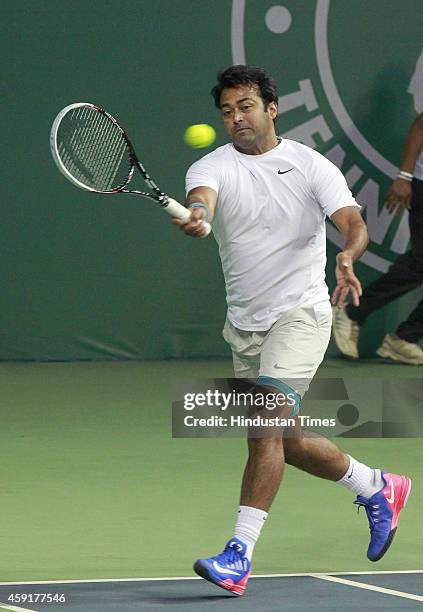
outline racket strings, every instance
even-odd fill
[[[94,109],[85,107],[79,110],[76,120],[81,122],[83,127],[80,133],[79,144],[74,147],[77,156],[86,169],[91,169],[90,176],[93,183],[93,187],[100,189],[105,190],[115,187],[116,170],[112,173],[112,168],[114,157],[116,150],[116,142],[122,144],[122,138],[120,132],[113,123],[108,120],[104,115]]]
[[[88,126],[88,130],[85,134],[84,143],[88,145],[85,152],[83,147],[77,150],[86,166],[94,169],[95,188],[104,190],[108,190],[119,187],[127,179],[127,165],[125,165],[124,172],[124,176],[120,180],[116,180],[124,152],[126,151],[126,143],[118,127],[104,115],[94,109],[88,108],[83,108],[83,120]],[[91,123],[91,118],[94,113],[94,119]]]
[[[78,169],[81,174],[93,179],[87,165],[82,163],[80,147],[80,142],[86,142],[85,158],[84,162],[89,162],[89,143],[86,138],[89,129],[89,125],[82,123],[83,112],[83,108],[78,108],[69,118],[67,115],[60,125],[60,133],[58,139],[59,152],[62,160],[68,169],[73,168],[73,170]],[[72,119],[73,125],[70,122]]]
[[[118,162],[116,165],[116,157],[119,147],[125,152],[126,144],[122,137],[121,133],[112,122],[108,121],[104,123],[105,116],[95,110],[96,115],[100,115],[100,121],[97,117],[97,122],[91,131],[89,140],[91,144],[92,151],[90,160],[95,159],[98,153],[98,159],[102,159],[102,163],[98,168],[98,183],[105,185],[105,189],[109,189],[113,187],[113,180],[116,175],[122,155],[118,157]],[[101,139],[99,143],[91,137],[96,133],[95,129],[100,131]],[[96,150],[96,143],[98,146],[98,150]],[[92,109],[83,109],[86,111]],[[115,168],[113,172],[113,165]]]
[[[79,108],[70,116],[74,123],[73,132],[66,134],[65,129],[71,127],[62,122],[59,146],[59,151],[64,162],[67,168],[77,174],[76,178],[81,179],[86,179],[93,183],[93,174],[90,170],[92,163],[92,154],[93,146],[89,139],[89,133],[93,130],[95,124],[99,119],[96,117],[91,125],[83,122],[84,112],[84,108]],[[85,150],[81,150],[81,143],[85,143]]]
[[[88,187],[101,191],[108,191],[123,187],[131,176],[132,170],[128,146],[120,128],[104,114],[91,107],[81,107],[73,110],[64,117],[60,125],[57,138],[59,155],[67,170],[79,181]]]
[[[86,120],[87,110],[86,106],[85,108],[79,108],[75,113],[75,122],[77,126],[73,135],[71,143],[76,155],[76,160],[82,162],[84,169],[88,170],[92,168],[96,149],[95,142],[92,136],[100,124],[100,113],[95,114],[91,122]]]

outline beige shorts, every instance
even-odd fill
[[[310,383],[323,359],[330,339],[332,314],[330,309],[320,311],[314,307],[302,307],[284,312],[268,331],[262,332],[243,331],[233,326],[227,318],[223,331],[223,338],[231,345],[235,377],[253,379],[262,384],[275,387],[283,391],[294,390],[298,397],[297,405],[293,411],[294,416],[299,413],[300,401],[308,389]]]

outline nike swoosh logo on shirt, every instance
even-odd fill
[[[291,168],[289,169],[284,171],[278,170],[278,173],[279,175],[284,174],[288,172],[289,172],[295,168]]]
[[[395,499],[394,488],[393,482],[392,478],[390,482],[391,490],[390,497],[385,496],[388,503],[393,503]]]
[[[240,576],[240,573],[220,566],[215,560],[213,563],[213,565],[214,569],[221,573],[230,574],[238,576]]]

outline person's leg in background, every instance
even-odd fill
[[[413,178],[412,193],[409,216],[410,238],[411,248],[408,252],[398,257],[385,274],[365,288],[358,307],[349,304],[343,309],[333,308],[333,333],[335,341],[341,353],[350,358],[359,358],[358,343],[360,328],[365,322],[368,316],[375,311],[419,286],[423,284],[423,181]],[[404,363],[416,365],[423,364],[423,351],[418,343],[423,336],[423,305],[421,301],[405,322],[399,325],[395,334],[387,334],[377,352],[380,356]]]
[[[418,343],[423,337],[423,298],[410,314],[406,321],[402,322],[397,328],[396,332],[395,332],[398,337],[410,343]]]
[[[411,250],[402,255],[392,264],[387,272],[364,289],[358,308],[350,304],[343,309],[333,308],[333,332],[335,341],[339,349],[343,354],[352,358],[358,358],[358,343],[360,327],[364,325],[368,316],[375,311],[419,286],[423,284],[423,266],[414,257]],[[423,351],[416,343],[400,335],[402,331],[400,325],[396,335],[389,334],[380,348],[387,344],[390,348],[389,353],[380,356],[398,359],[407,363],[418,364],[423,357]],[[419,306],[407,320],[406,330],[413,338],[417,330],[423,326],[423,319],[420,318],[423,313],[423,305]],[[397,342],[397,336],[401,341]]]

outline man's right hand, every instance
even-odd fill
[[[385,197],[386,207],[390,213],[400,213],[403,208],[410,210],[411,195],[412,191],[411,182],[397,177],[393,182]]]
[[[182,231],[186,234],[193,237],[202,237],[206,235],[206,231],[204,226],[204,222],[206,219],[206,210],[202,208],[194,208],[190,209],[191,215],[190,219],[187,221],[175,218],[172,219],[172,223],[179,226]]]

